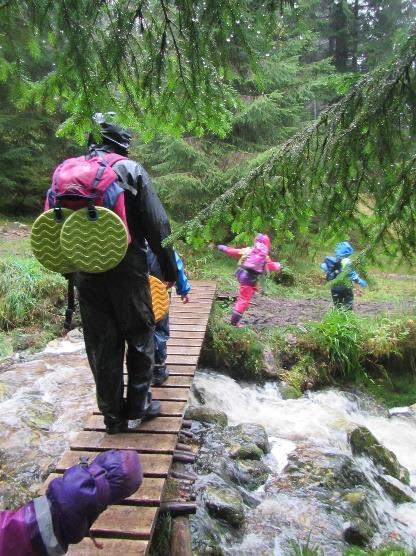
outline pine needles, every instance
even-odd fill
[[[323,112],[318,119],[280,146],[269,151],[263,162],[231,187],[174,236],[173,240],[180,236],[211,238],[218,224],[228,217],[233,221],[233,231],[243,240],[259,229],[267,229],[279,232],[301,225],[307,231],[311,225],[332,234],[335,228],[341,232],[355,226],[369,239],[368,247],[392,239],[404,255],[411,256],[416,253],[416,116],[416,28],[414,28],[400,54],[394,62],[367,75],[357,82],[343,98]]]

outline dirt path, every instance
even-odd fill
[[[311,321],[320,321],[328,309],[333,306],[328,294],[328,300],[313,298],[298,299],[280,298],[272,298],[263,296],[257,294],[243,318],[243,324],[248,324],[256,326],[271,325],[283,326],[290,325],[296,325]],[[355,312],[362,316],[379,313],[396,314],[403,312],[404,308],[409,309],[416,306],[415,301],[405,300],[400,304],[392,302],[380,302],[362,301],[358,298],[355,298],[354,307]]]

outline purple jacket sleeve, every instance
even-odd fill
[[[36,498],[19,509],[14,511],[6,511],[0,512],[0,555],[27,556],[47,556],[51,554],[58,556],[65,553],[67,548],[61,545],[55,535],[50,507],[46,495]]]
[[[59,556],[66,553],[68,545],[80,542],[88,533],[91,526],[100,513],[110,504],[117,504],[135,492],[142,482],[142,472],[137,453],[131,450],[112,450],[99,454],[91,464],[86,463],[72,466],[62,476],[51,481],[45,495],[38,497],[17,510],[0,512],[0,556]]]

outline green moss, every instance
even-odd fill
[[[149,552],[149,556],[165,556],[170,554],[170,547],[172,524],[172,516],[167,513],[159,513],[156,524]]]
[[[254,380],[263,380],[265,368],[263,357],[263,345],[257,338],[255,333],[251,330],[247,328],[237,328],[230,325],[224,321],[224,314],[219,307],[214,307],[209,323],[207,339],[205,345],[202,360],[202,365],[208,365],[228,370],[232,376],[243,379]]]

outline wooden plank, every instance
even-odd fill
[[[167,343],[168,347],[168,349],[172,347],[176,347],[180,346],[188,348],[189,347],[194,347],[201,348],[202,346],[203,341],[199,338],[183,338],[179,337],[175,338],[170,337]]]
[[[171,372],[169,377],[163,384],[164,387],[191,387],[193,379],[192,375],[185,376],[175,375]]]
[[[153,386],[152,391],[153,399],[163,400],[168,401],[188,401],[189,389],[187,388],[165,388],[164,386],[160,387]]]
[[[160,504],[163,489],[165,481],[165,478],[147,478],[145,477],[139,489],[124,501],[125,503],[139,505],[145,505],[156,506]],[[38,491],[39,496],[45,494],[48,486],[50,482],[59,477],[62,477],[62,473],[51,473]]]
[[[196,371],[196,365],[184,365],[170,364],[169,366],[169,370],[172,375],[188,375],[193,376]]]
[[[185,316],[195,314],[201,315],[205,315],[209,316],[211,312],[211,308],[204,306],[197,307],[197,306],[192,304],[192,313],[185,306],[179,305],[171,305],[169,313],[171,315],[183,315]]]
[[[171,355],[168,353],[167,359],[166,361],[167,365],[174,364],[183,364],[196,365],[198,361],[199,357],[198,355]]]
[[[168,354],[171,355],[199,355],[201,350],[201,345],[197,346],[183,346],[172,345],[168,344]]]
[[[185,319],[179,318],[175,318],[170,320],[170,325],[177,325],[194,326],[194,325],[207,327],[208,318],[189,318]]]
[[[93,431],[82,431],[75,436],[70,443],[71,450],[102,451],[112,449],[130,449],[145,453],[172,453],[177,443],[177,434],[158,434],[158,435],[147,433],[122,433],[113,435],[109,435],[103,432]]]
[[[173,331],[181,331],[182,333],[187,332],[205,332],[206,328],[205,326],[197,325],[190,325],[180,324],[182,325],[171,324],[170,326],[170,330]]]
[[[108,539],[100,538],[96,540],[103,548],[97,548],[90,537],[86,537],[78,545],[70,545],[66,554],[70,556],[144,556],[147,554],[148,542],[139,540],[115,539]]]
[[[172,388],[179,387],[190,387],[192,383],[192,379],[194,372],[185,376],[182,374],[177,374],[171,373],[169,377],[163,384],[164,387],[168,387]],[[127,386],[127,376],[124,376],[124,386]]]
[[[170,401],[168,400],[162,400],[161,403],[161,411],[160,416],[168,417],[169,416],[178,417],[182,417],[185,407],[185,402],[188,400],[179,400],[181,401],[175,400]],[[93,414],[101,414],[97,406],[93,410]],[[153,399],[159,399],[156,397],[157,393],[153,393]]]
[[[144,477],[167,477],[172,461],[172,456],[168,454],[140,454],[139,458],[143,471]],[[62,473],[63,471],[79,462],[80,457],[85,457],[90,461],[97,456],[97,452],[83,451],[67,451],[62,457],[56,465],[56,471]]]
[[[140,434],[146,432],[159,433],[177,433],[181,430],[182,417],[157,417],[157,418],[147,421],[142,422],[139,428],[136,432]],[[105,427],[102,415],[91,415],[88,419],[83,430],[91,430],[104,431]]]
[[[122,538],[134,538],[144,540],[148,540],[151,535],[158,510],[158,508],[153,507],[116,505],[110,507],[100,515],[91,527],[92,535],[117,537]]]
[[[204,339],[205,335],[205,331],[184,330],[179,327],[178,330],[174,330],[170,329],[170,338],[191,339],[198,339],[202,341]]]

